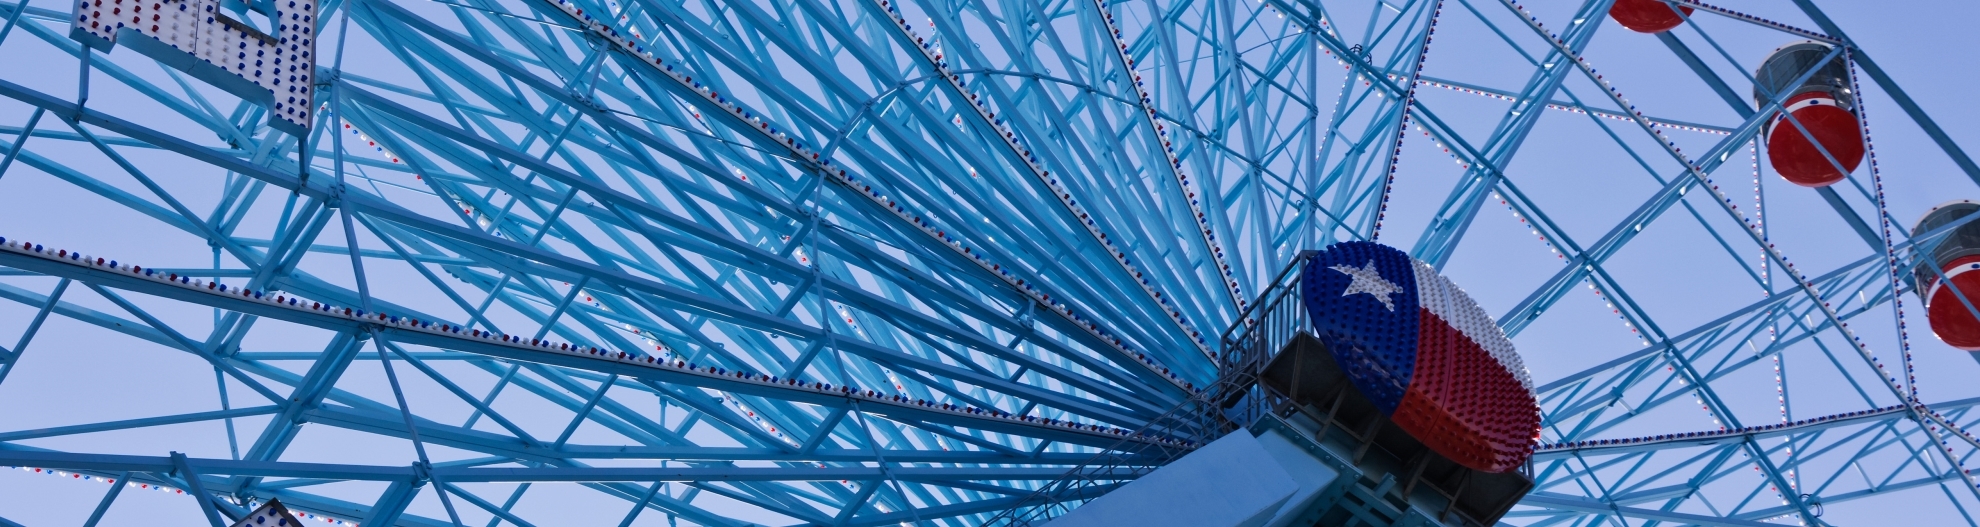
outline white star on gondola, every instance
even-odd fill
[[[1395,305],[1389,296],[1402,291],[1400,287],[1384,279],[1370,260],[1361,268],[1342,265],[1331,266],[1332,270],[1351,276],[1352,280],[1342,294],[1343,297],[1364,293],[1369,294],[1384,305],[1389,311],[1395,311]]]

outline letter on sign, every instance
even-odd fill
[[[274,13],[269,20],[276,31],[274,38],[223,14],[220,0],[78,0],[71,28],[71,38],[105,53],[120,44],[271,110],[270,126],[299,136],[305,133],[312,124],[316,0],[273,0]]]

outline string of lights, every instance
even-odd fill
[[[1765,219],[1763,174],[1759,159],[1759,140],[1749,142],[1754,200],[1753,211],[1753,222],[1759,230],[1763,241],[1772,243]],[[1791,414],[1787,399],[1786,373],[1782,353],[1777,352],[1770,354],[1777,405],[1781,423],[1791,422]],[[1763,299],[1773,294],[1770,261],[1762,250],[1758,262],[1761,289],[1760,295]],[[1770,316],[1766,330],[1770,346],[1778,340],[1778,329]],[[1796,469],[1790,468],[1783,471],[1788,482],[1797,493],[1799,482]],[[1792,437],[1784,436],[1782,440],[1786,454],[1791,458],[1795,455]]]
[[[1720,190],[1696,163],[1687,158],[1671,138],[1667,137],[1655,126],[1609,81],[1598,73],[1597,69],[1584,57],[1573,52],[1560,36],[1546,29],[1541,21],[1517,2],[1510,0],[1500,2],[1518,13],[1528,27],[1545,38],[1555,50],[1572,60],[1575,66],[1604,89],[1607,96],[1621,108],[1627,108],[1638,126],[1658,140],[1669,155],[1684,165],[1691,176],[1697,179],[1729,213],[1739,219],[1756,241],[1761,239],[1751,217],[1739,211],[1737,204]],[[1727,423],[1730,417],[1723,415],[1709,403],[1701,385],[1692,379],[1696,374],[1685,364],[1685,372],[1677,372],[1678,363],[1666,365],[1679,386],[1688,387],[1695,403],[1711,417],[1714,425],[1722,431],[1728,429]],[[1780,488],[1786,480],[1785,474],[1769,474],[1756,459],[1751,468],[1770,482],[1770,486],[1784,505],[1792,504],[1787,491]],[[1805,279],[1794,273],[1797,282],[1811,294],[1821,297]],[[1769,244],[1768,251],[1785,262],[1785,256]],[[1741,455],[1753,459],[1752,453],[1742,448]],[[1830,311],[1831,319],[1840,322],[1840,318]],[[1793,273],[1791,263],[1788,272]]]
[[[117,479],[88,474],[38,467],[0,467],[19,470],[28,473],[52,476],[65,479],[114,485],[118,483]],[[359,522],[297,510],[290,509],[289,512],[301,519],[311,520],[342,527],[359,527]],[[126,489],[144,490],[176,495],[187,495],[185,490],[173,487],[145,482],[123,481]]]
[[[685,66],[679,66],[652,53],[611,26],[585,13],[581,7],[567,0],[556,0],[555,8],[583,24],[592,33],[608,40],[625,52],[644,61],[688,93],[717,108],[766,140],[785,147],[803,168],[855,193],[913,226],[916,230],[971,262],[1098,339],[1114,352],[1129,357],[1187,393],[1195,393],[1198,388],[1146,353],[1132,349],[1126,341],[1114,335],[1095,320],[1075,312],[1072,305],[1056,299],[1005,265],[991,261],[986,252],[967,245],[961,239],[909,208],[906,203],[886,194],[884,186],[879,188],[849,171],[826,154],[812,149],[796,136],[775,126],[761,115],[724,96],[712,87],[695,80]]]
[[[1094,216],[1074,198],[1071,188],[1044,166],[1035,153],[1018,138],[1016,131],[991,107],[987,97],[968,86],[963,77],[953,71],[946,57],[932,37],[925,39],[917,34],[892,0],[873,0],[876,6],[888,14],[895,28],[906,41],[912,42],[922,58],[960,99],[967,101],[972,114],[983,124],[996,132],[1002,144],[1013,153],[1036,180],[1047,188],[1065,210],[1074,217],[1089,237],[1101,245],[1121,268],[1136,281],[1143,293],[1153,300],[1204,356],[1214,359],[1215,354],[1203,333],[1182,311],[1171,295],[1165,295],[1157,286],[1116,242],[1120,238],[1108,236]],[[1219,260],[1227,285],[1235,284],[1235,277],[1229,268]]]
[[[1212,258],[1229,299],[1239,313],[1247,311],[1250,298],[1243,291],[1221,245],[1216,238],[1215,229],[1205,208],[1198,183],[1188,175],[1171,136],[1159,116],[1155,101],[1141,75],[1136,69],[1126,38],[1117,23],[1107,0],[1092,0],[1109,37],[1112,41],[1113,55],[1125,71],[1132,77],[1130,85],[1135,92],[1142,116],[1156,134],[1167,162],[1169,172],[1182,192],[1198,232]]]
[[[1420,79],[1415,82],[1420,85],[1510,102],[1519,102],[1519,98],[1510,94],[1463,86],[1427,79]],[[1581,107],[1549,102],[1542,106],[1547,109],[1597,117],[1617,121],[1634,121],[1631,117],[1612,112],[1588,109]],[[1730,130],[1709,128],[1654,118],[1648,118],[1652,124],[1658,127],[1722,136],[1732,135]],[[1403,77],[1393,74],[1386,74],[1391,80],[1402,81]]]
[[[1980,488],[1980,479],[1964,466],[1962,459],[1945,440],[1941,432],[1958,434],[1973,451],[1980,452],[1980,441],[1953,422],[1919,402],[1916,373],[1905,318],[1903,302],[1901,273],[1905,272],[1900,262],[1880,168],[1877,160],[1865,103],[1859,100],[1855,107],[1868,161],[1885,260],[1888,283],[1892,292],[1892,305],[1905,380],[1904,384],[1907,401],[1917,406],[1920,411],[1933,417],[1920,423],[1928,428],[1928,436],[1938,448],[1943,451],[1948,462],[1960,468],[1961,475],[1971,487]],[[1845,63],[1849,64],[1850,86],[1852,93],[1862,93],[1857,77],[1855,61],[1851,57],[1852,50],[1845,45],[1843,52]]]
[[[1438,0],[1429,7],[1431,13],[1426,25],[1422,43],[1415,53],[1416,60],[1410,71],[1405,90],[1399,102],[1402,113],[1388,154],[1389,160],[1382,178],[1381,197],[1376,209],[1376,218],[1369,240],[1378,239],[1388,211],[1395,175],[1401,161],[1403,144],[1410,128],[1413,114],[1409,109],[1416,101],[1416,90],[1434,38],[1436,25],[1442,15],[1443,0]]]
[[[856,387],[795,379],[695,363],[676,357],[669,361],[653,354],[612,350],[469,328],[451,323],[416,319],[310,301],[287,293],[263,291],[225,285],[60,249],[47,249],[43,245],[0,237],[0,250],[53,262],[111,272],[192,292],[223,297],[318,317],[328,317],[342,324],[366,324],[483,345],[495,345],[514,350],[565,355],[647,368],[702,380],[701,385],[732,385],[806,391],[841,398],[854,398],[881,406],[942,412],[1054,429],[1099,437],[1126,438],[1139,442],[1168,445],[1194,445],[1190,440],[1140,435],[1130,430],[1070,420],[1018,415],[998,410],[915,398]]]

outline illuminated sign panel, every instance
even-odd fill
[[[271,36],[223,14],[220,0],[79,0],[71,25],[70,37],[104,53],[120,44],[269,109],[271,127],[301,136],[312,124],[316,0],[280,0],[255,2],[256,9],[274,8],[270,21],[277,35]]]

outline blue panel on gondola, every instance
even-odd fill
[[[1355,386],[1387,415],[1395,412],[1413,376],[1420,314],[1412,259],[1399,250],[1370,242],[1347,242],[1335,244],[1308,261],[1302,275],[1304,298],[1318,336]]]

